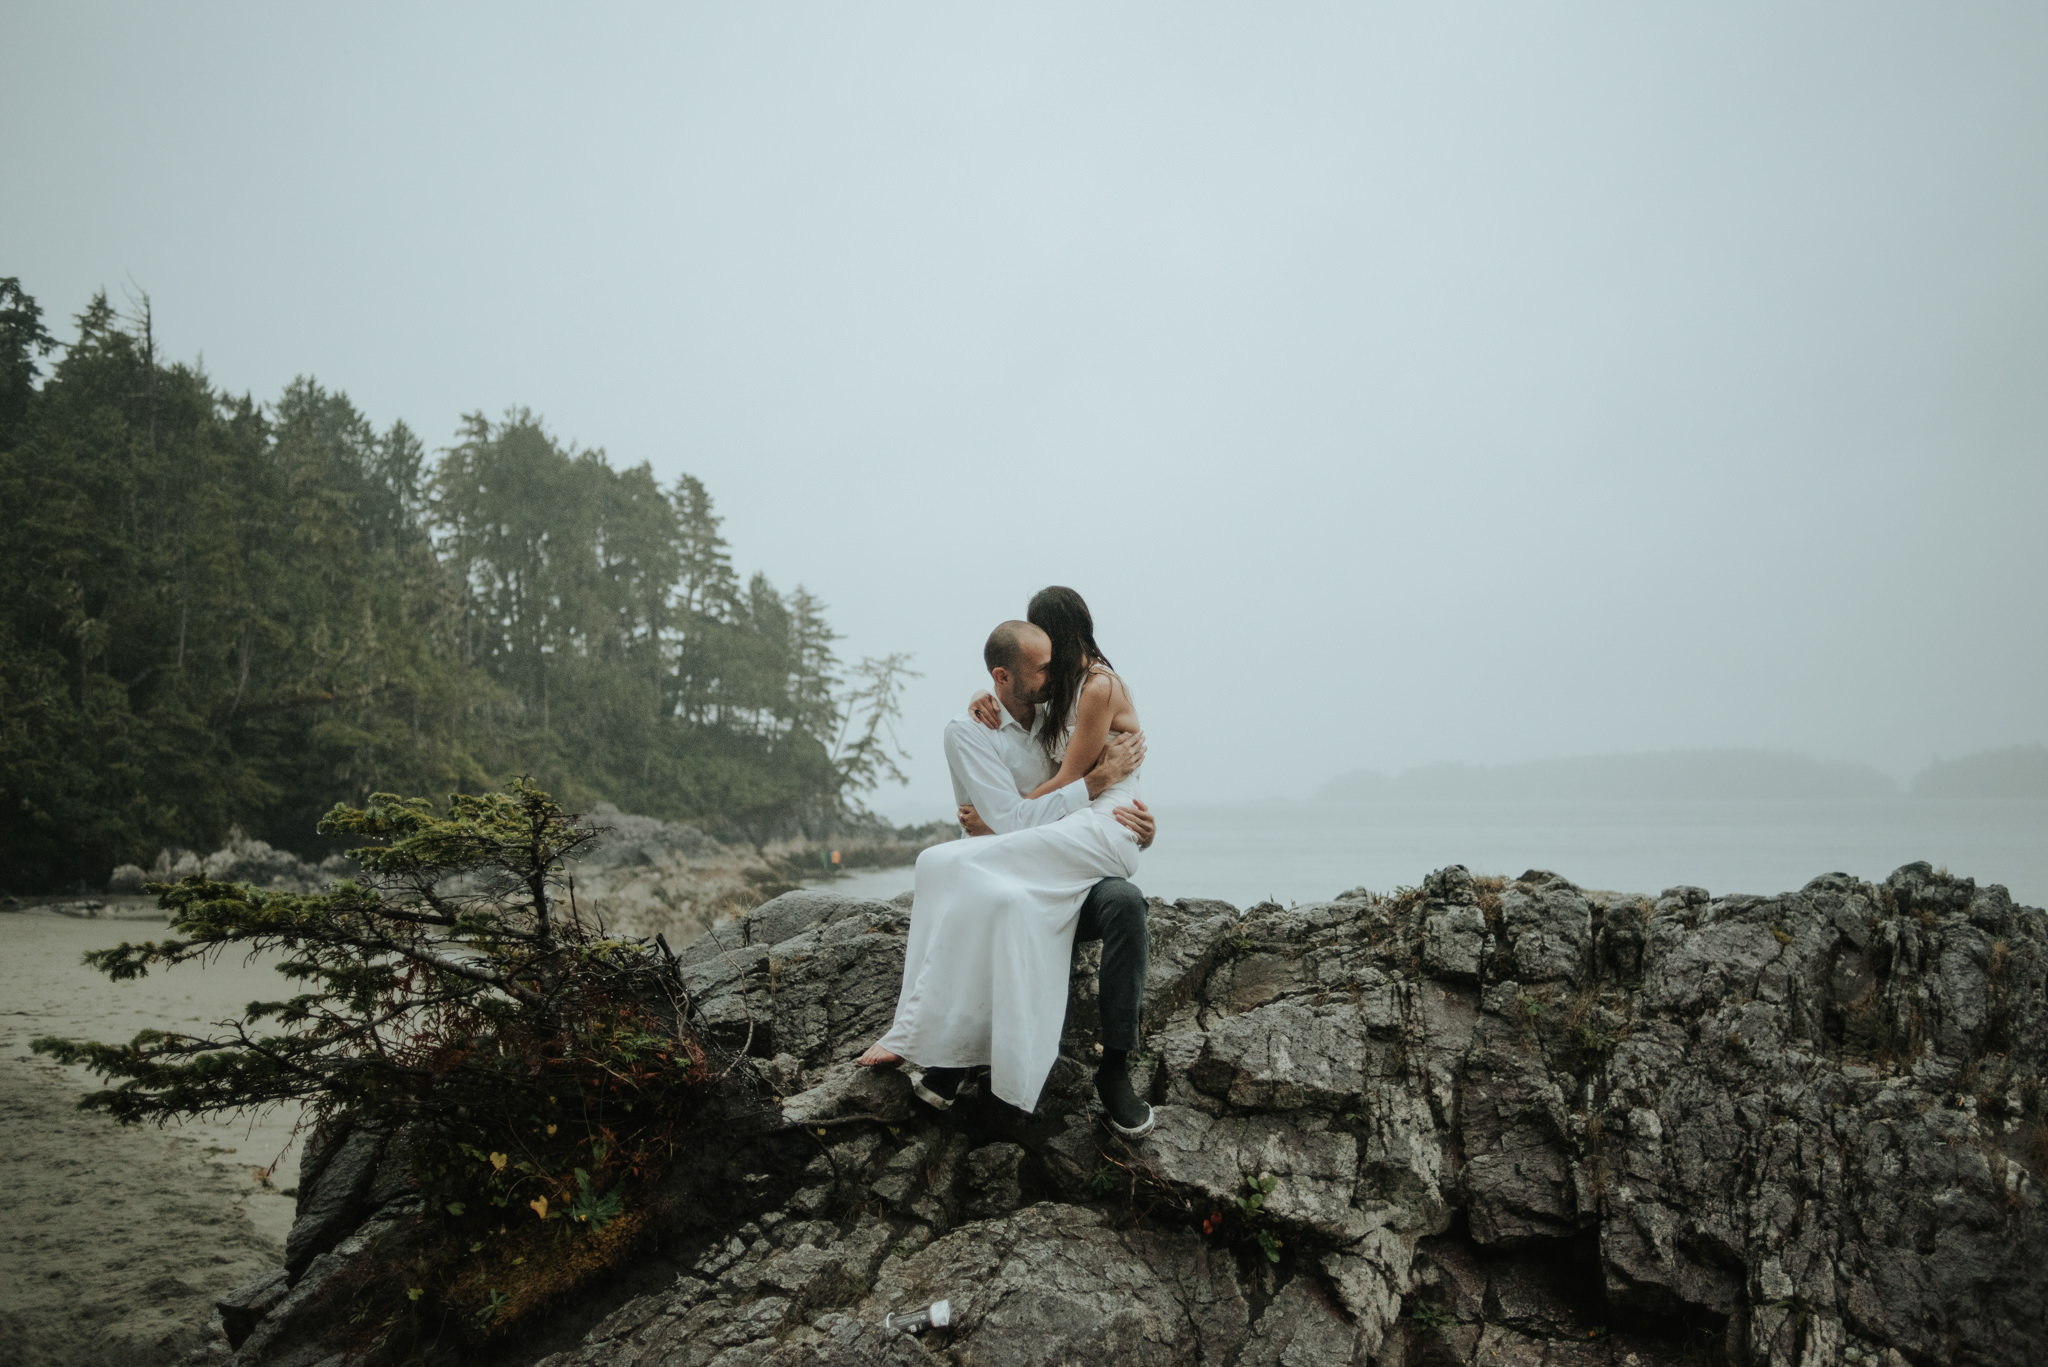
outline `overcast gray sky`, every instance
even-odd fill
[[[266,400],[303,372],[443,444],[463,411],[530,405],[564,438],[709,484],[742,567],[821,594],[850,654],[912,651],[924,672],[905,719],[914,782],[876,805],[922,819],[950,806],[937,732],[977,679],[981,636],[1049,581],[1080,588],[1151,732],[1148,793],[1165,802],[1300,795],[1343,769],[1705,746],[1779,747],[1910,772],[1936,755],[2048,738],[2048,78],[2048,6],[1855,4],[1146,5],[305,6],[10,4],[0,16],[0,264],[62,321],[96,289],[146,288],[169,351]]]

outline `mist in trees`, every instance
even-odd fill
[[[403,422],[379,429],[341,394],[302,377],[268,406],[218,390],[198,368],[159,357],[145,298],[123,313],[98,296],[78,318],[76,340],[60,347],[16,278],[0,279],[0,823],[0,886],[26,890],[101,879],[116,861],[148,862],[162,845],[209,846],[233,823],[286,848],[309,848],[316,821],[335,801],[361,802],[373,791],[474,791],[526,773],[573,805],[601,799],[666,819],[714,817],[762,833],[830,822],[856,794],[897,776],[890,728],[906,658],[840,664],[820,601],[735,572],[708,490],[688,475],[664,487],[645,464],[624,468],[555,438],[531,412],[467,416],[438,458]]]

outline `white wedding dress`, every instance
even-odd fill
[[[1080,909],[1094,883],[1105,877],[1134,877],[1140,853],[1136,835],[1116,821],[1112,810],[1137,800],[1136,774],[1094,798],[1088,807],[1048,825],[997,835],[965,838],[927,849],[918,857],[905,967],[894,1023],[879,1045],[924,1068],[989,1065],[994,1095],[1028,1112],[1033,1109],[1057,1055],[1067,1006],[1073,940]]]

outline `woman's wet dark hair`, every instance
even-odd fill
[[[1031,597],[1026,620],[1047,633],[1053,645],[1048,666],[1048,689],[1044,720],[1038,740],[1051,758],[1062,741],[1090,666],[1096,663],[1110,669],[1110,663],[1094,640],[1092,616],[1083,598],[1072,588],[1051,585]]]

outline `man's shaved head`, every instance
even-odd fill
[[[999,668],[1014,674],[1019,670],[1026,641],[1035,638],[1044,639],[1049,647],[1049,639],[1041,629],[1028,622],[1020,620],[1008,620],[997,625],[990,634],[984,646],[984,666],[991,672]]]

